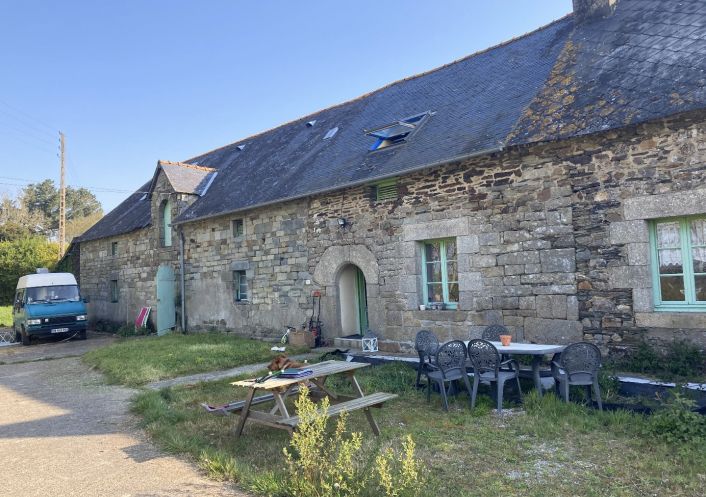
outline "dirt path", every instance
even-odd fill
[[[58,359],[0,365],[0,468],[0,495],[16,497],[43,496],[121,496],[171,496],[245,496],[225,485],[208,480],[190,463],[162,452],[146,440],[135,419],[128,411],[129,399],[136,391],[104,384],[101,374],[89,370],[76,356]],[[0,349],[0,361],[7,360],[6,351]],[[90,347],[91,339],[83,343]]]

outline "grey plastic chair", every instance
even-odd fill
[[[522,394],[519,377],[519,364],[513,359],[501,361],[500,354],[494,345],[487,340],[479,339],[469,341],[467,352],[474,369],[474,379],[472,392],[471,405],[474,409],[477,395],[478,386],[480,382],[488,383],[497,382],[497,411],[502,414],[502,409],[503,395],[505,383],[509,380],[515,379],[521,400]],[[509,369],[500,369],[505,366]]]
[[[421,376],[437,369],[434,364],[436,354],[439,348],[439,341],[433,332],[426,330],[422,330],[417,333],[415,340],[415,348],[419,357],[419,364],[417,369],[416,386],[418,389],[422,386],[420,382]]]
[[[500,342],[500,335],[505,335],[509,334],[507,328],[502,325],[497,324],[486,327],[482,333],[482,338],[483,340]]]
[[[592,343],[581,342],[571,344],[564,349],[558,359],[552,361],[552,373],[561,396],[565,401],[569,402],[569,390],[571,385],[586,386],[589,401],[591,401],[591,387],[595,393],[599,408],[602,412],[602,402],[598,378],[598,371],[601,366],[602,359],[600,349]]]
[[[427,372],[427,401],[430,402],[431,390],[431,381],[437,382],[442,397],[444,410],[448,411],[448,392],[445,385],[449,382],[449,390],[453,381],[460,380],[464,382],[469,395],[469,400],[472,400],[471,389],[470,383],[466,371],[466,347],[463,341],[455,340],[443,344],[438,350],[436,357],[436,365],[439,370]]]

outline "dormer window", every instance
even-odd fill
[[[411,136],[426,120],[431,114],[429,111],[424,113],[415,115],[405,119],[400,120],[369,130],[365,130],[366,135],[376,138],[376,142],[372,145],[370,150],[379,150],[394,145],[405,143]]]

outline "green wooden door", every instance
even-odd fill
[[[368,328],[368,317],[367,298],[366,281],[363,272],[358,268],[356,268],[356,289],[358,313],[358,320],[360,328],[359,330],[360,334],[364,334]]]
[[[158,335],[162,335],[166,333],[171,329],[175,327],[176,322],[175,307],[175,278],[174,273],[171,267],[167,265],[158,267],[156,284],[157,288],[157,331]]]

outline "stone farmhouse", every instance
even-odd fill
[[[373,330],[381,337],[381,349],[408,347],[419,329],[431,329],[444,339],[469,337],[493,322],[508,326],[517,340],[560,342],[588,340],[613,353],[623,352],[644,339],[658,345],[679,338],[706,345],[706,3],[702,0],[575,0],[573,13],[533,32],[420,75],[401,80],[363,96],[181,162],[159,161],[151,179],[72,244],[80,262],[80,284],[90,300],[91,320],[132,321],[142,306],[151,306],[154,326],[160,331],[172,328],[229,330],[251,336],[280,337],[286,325],[301,327],[312,313],[312,295],[320,293],[324,337],[329,339]]]

